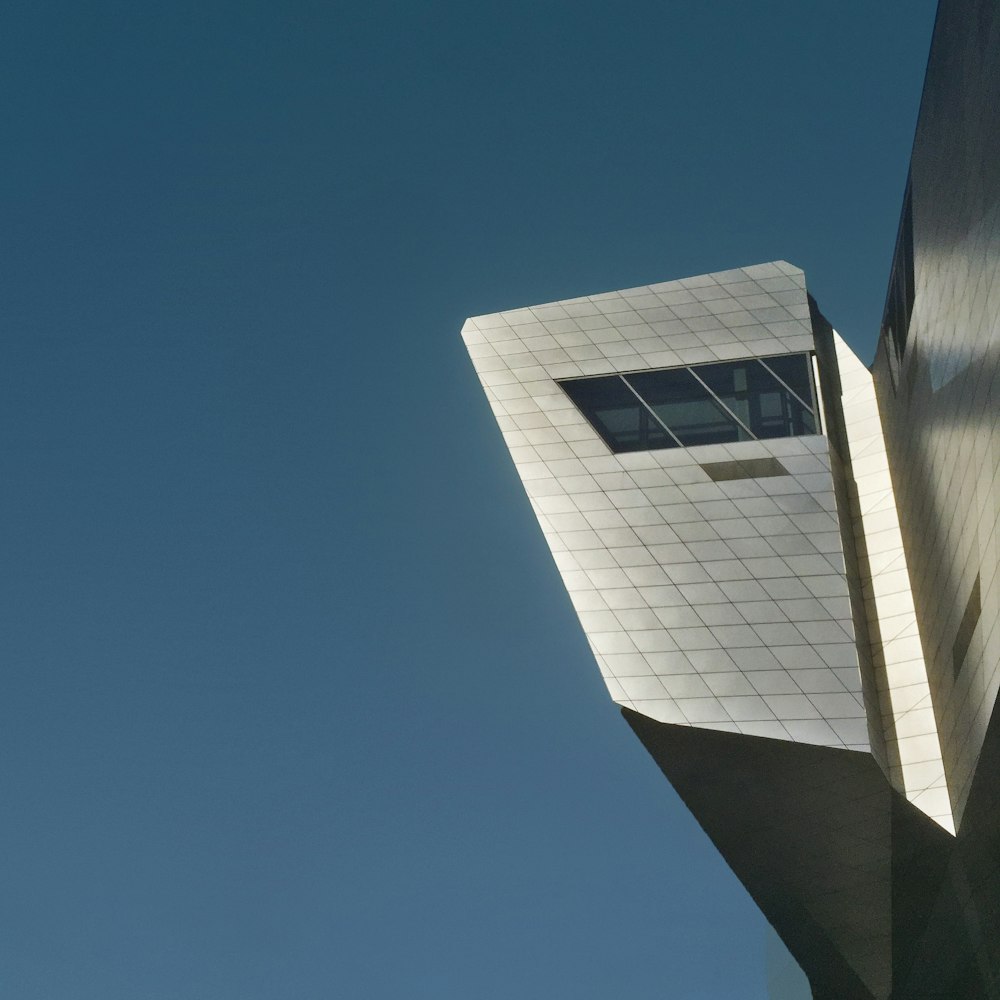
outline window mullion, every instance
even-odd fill
[[[815,416],[815,404],[811,405],[806,403],[787,383],[768,366],[762,358],[755,358],[765,369],[768,373],[772,375],[785,390],[795,399]]]
[[[734,421],[745,430],[752,440],[758,440],[757,436],[751,430],[722,400],[698,375],[694,367],[687,366],[687,370],[710,395],[718,405],[722,408],[723,412],[731,416]]]
[[[685,447],[682,443],[672,431],[658,416],[655,412],[628,381],[624,375],[618,374],[621,379],[647,412],[656,422],[670,437],[678,447]]]

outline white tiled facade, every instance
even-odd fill
[[[882,440],[870,377],[840,341],[848,393],[866,392],[863,420],[849,420],[854,466],[862,475],[860,517],[838,510],[829,438],[822,434],[614,454],[559,384],[559,380],[815,351],[816,346],[804,276],[800,269],[781,261],[472,318],[463,327],[463,338],[613,700],[657,721],[865,752],[871,749],[861,670],[882,664],[871,690],[901,677],[901,691],[875,697],[892,730],[879,718],[875,727],[897,788],[947,828],[951,817],[940,805],[940,750],[929,765],[920,743],[927,675],[906,661],[913,624],[912,598],[898,588],[902,548],[872,565],[885,574],[864,577],[842,535],[856,530],[883,541],[891,488],[866,473]],[[784,474],[716,481],[705,467],[763,458],[777,459]],[[874,613],[887,622],[878,651],[854,631],[858,613]],[[852,605],[849,577],[863,578],[867,612]],[[923,687],[915,693],[908,677],[921,672]],[[857,369],[868,379],[859,391]]]
[[[842,393],[841,404],[849,453],[852,527],[858,543],[858,569],[868,630],[870,665],[877,702],[878,720],[872,720],[886,747],[888,775],[894,787],[951,833],[955,828],[915,608],[872,375],[836,333],[833,334]]]
[[[801,964],[817,1000],[1000,999],[1000,486],[1000,5],[994,0],[940,0],[876,358],[870,371],[851,351],[808,297],[801,270],[778,262],[469,319],[463,331],[469,352],[606,683],[625,720]]]
[[[910,574],[954,814],[961,823],[1000,692],[1000,289],[1000,10],[995,3],[949,2],[942,4],[910,167],[913,303],[903,344],[884,330],[873,367],[905,542],[911,554]],[[971,632],[959,641],[973,593],[980,613],[970,617]]]

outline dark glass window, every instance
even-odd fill
[[[915,279],[911,183],[908,179],[904,200],[886,303],[882,323],[883,333],[893,341],[898,358],[902,358],[905,350],[915,298]]]
[[[810,361],[805,355],[797,354],[766,357],[761,359],[762,364],[772,372],[810,408],[814,405],[812,394],[812,375]]]
[[[561,383],[562,387],[614,452],[649,450],[676,447],[677,443],[662,427],[619,375],[587,379],[579,379]]]
[[[687,367],[662,371],[626,375],[626,380],[651,407],[657,416],[685,447],[707,444],[748,440],[752,437],[711,394],[704,384]]]
[[[813,413],[769,370],[757,358],[744,361],[698,366],[697,373],[723,402],[750,430],[757,439],[795,436],[816,433]],[[804,355],[795,355],[808,380],[808,358]],[[811,389],[805,396],[811,402]]]
[[[627,374],[567,380],[559,383],[613,451],[624,452],[815,434],[817,430],[810,358],[805,353],[723,362]]]

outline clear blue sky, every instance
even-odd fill
[[[12,0],[0,36],[0,382],[0,525],[4,622],[0,634],[0,995],[21,1000],[611,1000],[764,998],[765,923],[610,704],[457,335],[464,316],[783,257],[803,267],[827,316],[867,357],[878,325],[933,16],[932,0],[812,0],[594,3],[587,0],[167,2]]]

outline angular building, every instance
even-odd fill
[[[877,355],[870,371],[834,331],[810,296],[802,270],[781,261],[475,317],[462,330],[470,355],[612,698],[626,720],[748,889],[824,1000],[1000,997],[1000,614],[1000,10],[994,1],[942,0],[937,19]]]

